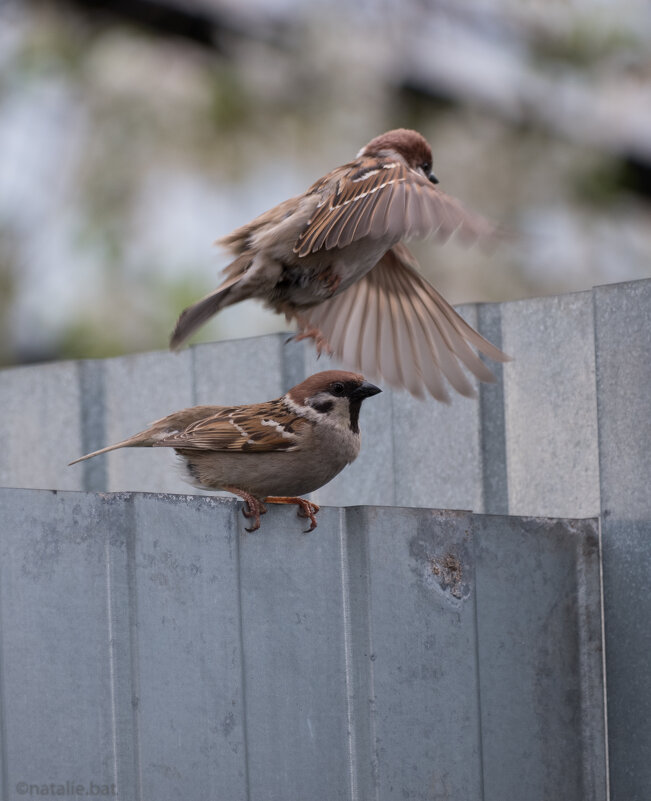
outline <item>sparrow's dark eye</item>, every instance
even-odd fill
[[[341,382],[336,382],[331,385],[331,394],[338,396],[343,396],[345,391],[345,385]]]
[[[431,164],[428,162],[424,162],[421,166],[421,168],[425,173],[428,177],[431,169]]]

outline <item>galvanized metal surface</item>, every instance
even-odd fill
[[[583,517],[599,513],[599,473],[592,292],[511,303],[460,307],[464,316],[515,358],[505,366],[493,365],[499,380],[497,385],[481,385],[479,400],[455,397],[449,407],[431,400],[425,403],[389,389],[365,404],[362,413],[363,450],[357,461],[314,497],[318,502],[337,505],[371,504],[470,509],[477,512]],[[173,410],[199,403],[248,403],[276,397],[310,373],[333,366],[328,359],[317,360],[310,344],[285,344],[286,334],[202,345],[178,353],[156,352],[93,362],[67,363],[4,370],[0,375],[0,402],[11,411],[0,418],[0,436],[7,446],[0,452],[0,485],[40,488],[188,492],[171,452],[118,451],[68,470],[66,463],[85,451],[126,437]],[[604,304],[615,302],[620,287],[612,286],[599,290]],[[628,397],[632,412],[645,400]]]
[[[19,801],[18,783],[116,786],[118,798],[198,801],[283,800],[504,799],[605,799],[597,522],[514,518],[399,508],[323,508],[316,532],[306,536],[292,508],[271,508],[259,533],[244,534],[239,502],[195,496],[88,493],[1,489],[2,528],[0,540],[0,694],[2,729],[2,799]]]
[[[419,402],[390,390],[364,404],[361,423],[364,442],[359,460],[314,496],[320,503],[469,508],[476,512],[581,517],[602,514],[604,546],[603,561],[609,697],[612,796],[615,801],[647,801],[651,792],[651,725],[651,688],[648,585],[651,566],[649,539],[651,532],[651,427],[649,423],[649,365],[651,361],[651,280],[603,287],[562,297],[464,307],[461,313],[516,360],[496,369],[498,384],[481,386],[478,402],[457,397],[450,406]],[[317,361],[309,346],[285,342],[284,335],[192,347],[179,355],[160,352],[106,360],[17,368],[0,372],[0,485],[65,489],[187,491],[168,452],[129,449],[67,469],[66,462],[80,454],[130,434],[172,410],[197,403],[241,403],[275,397],[310,373],[332,365],[326,360]]]

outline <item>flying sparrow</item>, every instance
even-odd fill
[[[358,157],[321,178],[303,194],[287,200],[217,241],[235,258],[224,270],[226,278],[216,290],[181,313],[170,341],[171,349],[177,349],[194,331],[223,307],[254,297],[298,324],[297,339],[314,338],[317,349],[335,355],[347,366],[374,376],[382,376],[391,384],[408,389],[414,395],[422,398],[425,389],[439,401],[450,401],[444,378],[460,393],[469,397],[476,394],[460,362],[482,381],[496,380],[471,346],[492,359],[506,362],[509,358],[468,325],[416,269],[418,265],[401,240],[433,233],[443,242],[456,230],[465,241],[495,238],[496,228],[482,217],[465,210],[459,202],[436,187],[430,145],[416,130],[396,129],[374,138],[359,152]]]
[[[188,480],[196,487],[232,492],[245,500],[244,516],[253,518],[252,532],[260,527],[260,515],[267,512],[263,502],[299,505],[299,515],[310,519],[310,531],[316,527],[317,505],[297,496],[312,492],[328,482],[358,456],[361,440],[358,421],[362,400],[382,391],[358,374],[330,369],[313,375],[291,389],[281,398],[258,404],[226,407],[216,406],[197,406],[173,413],[155,422],[147,429],[125,440],[74,460],[71,465],[109,451],[125,447],[171,447],[182,457]]]

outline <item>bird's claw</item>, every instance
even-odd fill
[[[310,521],[310,527],[303,532],[308,533],[316,529],[317,523],[315,515],[321,509],[318,505],[312,502],[303,499],[299,499],[296,504],[300,507],[297,511],[297,515],[302,518],[308,518]]]
[[[260,527],[260,516],[267,513],[267,508],[261,503],[253,504],[249,501],[246,501],[246,507],[242,507],[242,514],[246,519],[254,518],[254,522],[252,528],[245,527],[245,531],[250,532],[258,530]]]
[[[260,529],[260,516],[268,511],[262,502],[249,493],[238,488],[230,486],[225,486],[224,489],[242,498],[244,502],[242,509],[243,516],[247,519],[253,518],[253,523],[252,527],[245,527],[245,531],[250,532]]]
[[[333,355],[333,351],[326,339],[318,328],[314,327],[305,328],[298,332],[288,341],[292,340],[298,342],[307,339],[313,339],[317,354],[319,357],[325,351],[329,357]]]

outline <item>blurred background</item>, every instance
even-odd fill
[[[599,284],[651,276],[651,7],[646,0],[361,0],[312,0],[4,0],[0,5],[0,364],[102,356],[163,347],[181,308],[213,288],[226,259],[210,243],[281,200],[298,193],[331,168],[352,158],[371,137],[398,126],[418,128],[433,145],[435,171],[444,190],[517,232],[516,240],[489,255],[454,244],[417,243],[414,247],[427,277],[454,303],[503,300],[584,289]],[[285,321],[253,304],[238,304],[202,329],[195,342],[285,330]]]

